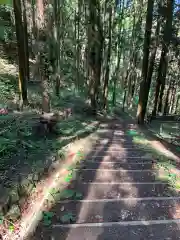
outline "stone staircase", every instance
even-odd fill
[[[132,137],[126,134],[127,130],[133,126],[123,123],[114,125],[113,129],[101,129],[99,132],[100,140],[86,159],[78,174],[77,180],[70,184],[69,189],[75,189],[81,192],[83,196],[83,200],[68,200],[60,201],[51,209],[55,214],[50,227],[45,227],[40,223],[35,233],[31,238],[33,240],[132,240],[175,240],[180,239],[180,195],[176,192],[169,188],[167,183],[157,179],[156,163],[152,158],[152,161],[143,157],[147,152],[147,150],[138,148],[132,141]],[[58,220],[66,211],[71,212],[76,217],[76,221],[64,224]]]

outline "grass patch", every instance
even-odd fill
[[[156,170],[158,170],[157,180],[167,181],[173,190],[178,192],[180,189],[180,180],[179,173],[180,171],[177,165],[176,161],[166,156],[166,155],[152,147],[150,142],[148,139],[144,138],[139,140],[137,137],[138,136],[133,137],[133,142],[140,145],[141,147],[142,148],[148,152],[149,159],[156,160],[155,166],[154,166]],[[148,157],[145,154],[144,158]]]

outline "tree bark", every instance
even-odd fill
[[[89,30],[88,39],[89,55],[88,60],[89,58],[90,74],[90,89],[89,93],[90,93],[91,106],[94,112],[95,115],[97,111],[97,106],[99,95],[99,91],[101,75],[101,68],[102,56],[103,38],[103,34],[101,22],[100,17],[100,5],[99,0],[94,0],[89,2]]]
[[[151,36],[152,22],[153,16],[153,12],[154,0],[148,0],[147,12],[146,19],[146,24],[144,40],[144,46],[143,53],[144,51],[142,70],[142,81],[140,85],[140,89],[138,106],[137,115],[137,120],[138,124],[144,124],[144,119],[146,111],[147,104],[150,86],[151,82],[150,79],[147,78],[148,70],[149,56],[149,52]]]
[[[156,91],[154,108],[153,111],[153,115],[156,115],[158,101],[159,99],[158,112],[161,112],[162,110],[162,101],[164,93],[166,76],[167,72],[168,64],[168,55],[170,42],[172,34],[172,24],[173,12],[174,0],[167,0],[166,4],[168,5],[165,7],[164,8],[165,12],[164,13],[166,19],[166,23],[165,23],[163,39],[162,45],[162,49],[159,67],[158,70],[158,74],[156,82],[157,82],[158,90],[160,87],[160,94]]]
[[[22,19],[22,14],[21,1],[19,0],[13,0],[14,9],[15,19],[16,33],[18,49],[18,53],[19,71],[19,84],[20,100],[21,100],[26,104],[28,100],[27,95],[27,85],[26,68],[26,60],[24,52],[25,50],[25,44],[24,33],[25,31]]]
[[[107,57],[107,61],[105,77],[104,81],[103,98],[103,108],[105,109],[107,108],[108,92],[109,75],[110,71],[110,66],[111,50],[111,43],[112,27],[112,8],[110,5],[109,10],[109,30],[108,30],[109,32],[108,36],[109,40],[108,47]]]

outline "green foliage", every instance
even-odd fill
[[[54,215],[54,213],[52,212],[43,212],[43,222],[45,226],[47,226],[51,225],[51,220]]]
[[[12,41],[16,41],[15,30],[15,28],[12,20],[13,16],[13,10],[11,2],[11,0],[6,0],[11,4],[1,5],[0,3],[0,41],[5,41],[7,43]]]
[[[69,199],[73,197],[75,193],[75,191],[70,189],[66,189],[64,190],[60,193],[61,200],[62,199]]]
[[[17,79],[12,75],[8,74],[1,74],[0,77],[0,100],[1,102],[7,100],[5,99],[9,99],[10,95],[12,99],[14,95],[15,97],[15,93],[17,93],[18,89],[17,83]]]
[[[76,218],[73,214],[74,213],[68,212],[67,213],[60,217],[60,221],[65,224],[66,223],[70,223],[75,222]]]
[[[4,220],[4,216],[0,214],[0,224],[3,224]]]
[[[12,0],[0,0],[0,5],[8,5],[12,6]]]
[[[78,192],[75,190],[70,189],[66,189],[62,191],[59,196],[61,200],[70,199],[79,200],[83,198],[83,195],[79,192]]]
[[[79,192],[76,192],[74,196],[75,201],[76,200],[80,200],[83,199],[83,195]]]
[[[137,136],[139,133],[135,130],[128,130],[127,133],[128,135],[133,136]]]

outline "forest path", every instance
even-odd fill
[[[146,147],[141,147],[134,143],[132,134],[138,132],[137,128],[135,124],[114,122],[110,127],[99,129],[99,140],[84,161],[80,169],[78,170],[76,179],[66,188],[70,191],[73,190],[80,193],[80,201],[78,198],[61,200],[56,203],[50,211],[54,213],[52,217],[50,226],[44,226],[42,221],[31,239],[56,240],[129,240],[141,240],[150,239],[157,240],[180,239],[180,194],[169,186],[167,181],[158,178],[157,162],[148,156]]]

